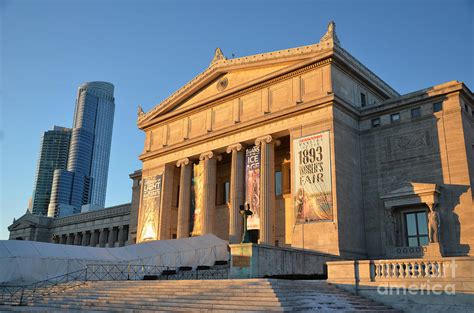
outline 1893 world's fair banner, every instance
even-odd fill
[[[161,202],[162,180],[162,175],[157,175],[143,178],[143,187],[142,200],[143,206],[141,211],[143,212],[140,217],[140,226],[139,242],[149,240],[156,240],[158,235],[158,221],[160,212]]]
[[[299,138],[293,140],[294,170],[295,175],[294,194],[294,202],[296,213],[296,223],[301,223],[321,221],[333,221],[332,183],[331,185],[331,162],[330,139],[330,132],[326,131],[319,133]]]
[[[192,236],[198,236],[202,234],[202,228],[201,221],[203,201],[202,195],[203,193],[203,180],[204,162],[201,161],[199,164],[194,164],[193,167],[192,192],[191,206],[193,211],[193,225]]]
[[[246,202],[250,204],[250,208],[253,213],[247,220],[247,225],[248,229],[260,229],[260,146],[253,146],[255,147],[246,150],[246,175],[245,179],[246,183]]]

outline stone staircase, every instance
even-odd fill
[[[0,312],[7,311],[46,312],[160,312],[257,312],[277,311],[320,312],[381,312],[394,313],[398,311],[364,298],[339,289],[323,281],[263,279],[248,279],[234,280],[171,280],[131,281],[100,281],[88,282],[81,286],[35,300],[29,299],[25,301],[28,306],[0,306]]]

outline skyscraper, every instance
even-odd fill
[[[106,190],[111,142],[115,104],[113,95],[114,87],[110,82],[90,82],[82,85],[78,89],[71,140],[69,150],[69,158],[66,170],[57,170],[54,174],[52,189],[48,212],[48,216],[62,216],[105,207]]]
[[[35,181],[33,190],[32,203],[32,213],[38,215],[47,215],[50,197],[54,171],[57,169],[66,169],[68,160],[68,153],[71,135],[71,129],[57,126],[54,126],[53,130],[49,130],[44,133],[41,140],[39,157],[37,165]]]

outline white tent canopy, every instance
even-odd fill
[[[214,265],[215,261],[228,260],[229,255],[227,247],[228,243],[213,235],[205,235],[191,238],[168,240],[153,241],[117,248],[103,248],[76,246],[27,241],[0,240],[0,284],[26,284],[47,279],[82,269],[87,265],[101,263],[149,265],[176,267],[187,266],[195,268],[200,265],[209,266]]]

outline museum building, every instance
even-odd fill
[[[241,242],[243,226],[240,210],[247,205],[253,213],[247,220],[252,241],[273,246],[302,248],[350,258],[378,258],[411,257],[423,255],[429,243],[436,245],[443,256],[471,255],[474,242],[473,200],[474,168],[474,101],[472,92],[462,82],[452,81],[407,94],[401,95],[342,48],[335,31],[335,24],[331,22],[318,44],[230,59],[217,49],[209,67],[146,114],[139,106],[137,126],[147,134],[140,159],[143,163],[136,241],[171,239],[212,233],[232,243]]]

